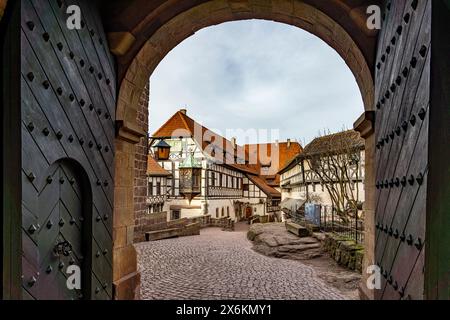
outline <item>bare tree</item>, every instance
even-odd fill
[[[334,208],[337,214],[345,221],[357,214],[360,205],[359,200],[359,182],[361,178],[359,175],[361,164],[361,151],[364,147],[364,143],[357,132],[353,131],[345,131],[340,133],[324,135],[314,140],[305,150],[305,158],[312,172],[329,193]]]

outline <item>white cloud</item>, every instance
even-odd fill
[[[340,56],[330,47],[320,39],[298,28],[278,23],[258,20],[251,20],[227,23],[204,29],[187,39],[170,52],[151,76],[150,106],[150,133],[154,132],[174,113],[181,108],[187,107],[189,115],[210,128],[216,128],[224,132],[228,129],[280,129],[280,139],[294,138],[309,141],[325,128],[336,132],[344,127],[351,128],[354,121],[363,111],[363,103],[357,84],[350,70]]]

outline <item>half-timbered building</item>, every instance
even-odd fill
[[[278,173],[280,169],[285,167],[286,165],[303,151],[302,147],[297,141],[293,141],[288,138],[286,142],[275,141],[274,143],[254,144],[244,145],[245,149],[248,154],[250,159],[257,159],[257,163],[259,167],[261,177],[272,187],[281,192],[280,183],[280,174]]]
[[[163,210],[168,212],[168,219],[174,220],[182,218],[191,218],[203,215],[209,215],[214,218],[228,217],[235,221],[247,219],[253,216],[260,216],[279,217],[279,204],[281,200],[281,193],[270,185],[260,174],[261,165],[258,160],[252,161],[244,147],[237,145],[235,139],[231,141],[204,127],[188,116],[186,110],[180,110],[175,114],[159,129],[154,133],[150,141],[150,158],[169,174],[165,176],[165,197]],[[149,175],[149,183],[155,181],[156,177]]]
[[[326,184],[338,183],[343,182],[350,190],[356,202],[364,202],[365,155],[364,148],[364,141],[357,132],[351,130],[320,137],[315,139],[305,147],[304,151],[285,165],[279,172],[281,176],[280,183],[282,198],[281,206],[283,211],[288,212],[293,212],[299,209],[306,201],[312,203],[320,204],[326,206],[333,206],[333,202],[329,191]],[[311,166],[318,166],[319,163],[328,163],[329,167],[334,165],[334,169],[323,165],[319,169]],[[343,159],[349,160],[349,164],[336,163],[336,161],[344,161]],[[346,170],[346,173],[337,173],[338,177],[332,172]],[[346,153],[346,157],[338,157],[344,153]],[[334,175],[336,178],[329,178]],[[339,179],[344,179],[344,181],[339,181]],[[324,171],[321,175],[321,170]]]
[[[167,180],[171,173],[163,169],[156,161],[153,157],[148,157],[147,168],[148,183],[147,188],[147,214],[163,212],[167,194]]]

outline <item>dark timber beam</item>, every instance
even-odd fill
[[[0,234],[2,238],[0,249],[0,256],[1,262],[0,267],[1,273],[0,278],[1,284],[0,299],[21,299],[21,293],[21,187],[21,119],[20,78],[21,74],[20,59],[20,1],[11,1],[4,13],[0,26],[1,49],[0,54],[2,74],[0,79],[1,85],[2,120],[2,206],[0,220]]]
[[[425,298],[430,299],[437,299],[446,300],[450,299],[450,62],[449,58],[450,54],[450,0],[433,0],[432,25],[431,94],[429,146],[429,170],[427,212],[427,228],[425,274]]]

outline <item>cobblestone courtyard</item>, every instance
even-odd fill
[[[202,230],[201,235],[136,244],[142,280],[141,287],[141,299],[279,299],[288,300],[311,299],[347,299],[339,291],[321,280],[312,268],[298,261],[286,260],[266,257],[253,251],[251,242],[247,240],[245,230],[241,230],[234,232],[226,232],[212,228]]]

